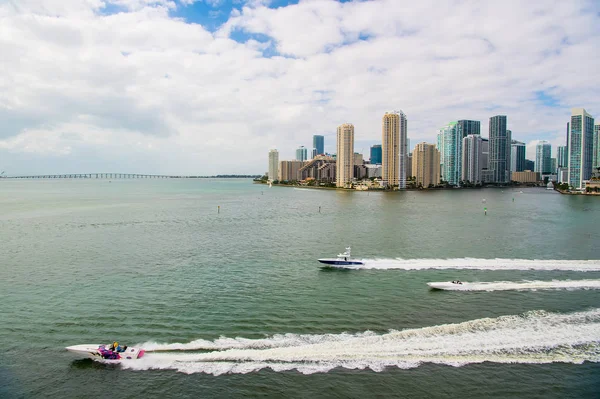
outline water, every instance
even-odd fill
[[[268,187],[245,180],[146,180],[0,181],[0,343],[0,397],[458,397],[597,397],[600,386],[600,262],[598,254],[600,205],[596,198],[560,195],[543,189],[500,189],[389,193],[372,193]],[[109,342],[113,340],[150,349],[145,359],[116,366],[80,359],[63,350],[66,345]],[[316,258],[333,256],[348,246],[366,263],[360,270],[329,270],[319,268]],[[476,289],[455,291],[430,290],[426,282],[458,280],[466,281]]]

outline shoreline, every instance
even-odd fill
[[[270,187],[283,187],[307,189],[326,190],[352,191],[355,192],[383,192],[426,191],[436,191],[459,190],[474,190],[490,188],[497,189],[507,189],[530,188],[545,188],[545,186],[529,186],[525,185],[513,186],[498,186],[494,185],[473,187],[449,187],[427,188],[408,188],[400,190],[384,189],[376,189],[358,190],[354,188],[327,187],[317,186],[291,185],[275,184]],[[260,181],[253,181],[253,184],[257,184],[268,185],[268,183]]]

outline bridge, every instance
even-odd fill
[[[10,179],[163,179],[186,178],[199,178],[205,176],[190,176],[168,175],[138,174],[114,173],[79,173],[77,174],[58,174],[36,175],[12,176],[0,176],[0,177]]]

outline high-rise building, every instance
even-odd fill
[[[354,165],[363,165],[364,163],[363,154],[357,153],[355,151],[354,156]]]
[[[557,165],[559,168],[562,167],[567,167],[567,159],[568,161],[567,154],[567,146],[558,146],[557,149]]]
[[[481,161],[480,159],[482,152],[482,137],[478,134],[472,134],[462,138],[462,165],[461,180],[464,182],[469,182],[473,184],[477,184],[481,183],[480,168]]]
[[[299,161],[305,161],[308,159],[307,156],[307,150],[304,146],[300,146],[296,151],[296,160]]]
[[[594,126],[593,143],[593,158],[592,167],[595,169],[600,167],[600,124],[595,124]]]
[[[395,111],[390,113],[386,112],[382,119],[382,179],[385,185],[396,186],[400,189],[406,188],[406,168],[407,146],[407,122],[406,115],[401,111]]]
[[[546,141],[540,141],[536,146],[536,152],[535,169],[534,171],[539,173],[540,175],[552,173],[551,156],[551,144]]]
[[[526,159],[525,162],[525,171],[532,171],[534,170],[535,162],[531,160]]]
[[[526,147],[525,143],[514,140],[511,140],[511,172],[519,172],[524,171],[525,165]]]
[[[373,164],[381,164],[382,162],[382,146],[380,145],[373,145],[370,149],[370,163]]]
[[[336,166],[336,187],[346,187],[352,182],[354,169],[354,125],[347,123],[340,125],[337,129],[337,143]]]
[[[440,184],[440,172],[439,168],[440,162],[440,153],[434,144],[430,144],[423,142],[416,145],[412,153],[412,174],[415,178],[416,184],[426,188],[432,185],[434,186]]]
[[[463,138],[469,135],[475,135],[473,134],[480,135],[480,121],[470,120],[459,120],[457,123],[457,127],[459,135]]]
[[[459,185],[461,178],[462,152],[462,137],[459,133],[457,126],[457,122],[450,122],[448,125],[440,129],[438,135],[438,145],[441,145],[441,156],[443,159],[441,175],[443,180],[447,181],[451,185]]]
[[[480,161],[480,169],[481,171],[486,170],[486,172],[489,168],[489,139],[485,138],[482,138],[482,151]]]
[[[551,158],[551,174],[556,174],[557,172],[557,158]]]
[[[498,115],[490,118],[489,127],[489,169],[492,173],[492,181],[496,183],[506,183],[510,182],[510,172],[511,132],[506,129],[507,123],[507,119],[505,115]]]
[[[585,180],[590,179],[592,171],[593,155],[593,140],[594,118],[582,108],[573,108],[568,135],[568,167],[569,185],[575,188],[583,189]]]
[[[279,181],[295,181],[299,180],[298,173],[304,164],[303,161],[294,160],[292,161],[280,161],[279,166]]]
[[[313,147],[316,151],[315,157],[317,155],[325,154],[324,153],[324,136],[322,135],[313,135]]]
[[[272,180],[277,180],[279,175],[278,171],[279,163],[279,154],[277,150],[272,148],[269,152],[268,176],[268,179],[274,181]]]

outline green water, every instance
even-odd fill
[[[600,203],[597,198],[565,196],[543,189],[372,193],[268,187],[240,179],[144,180],[0,181],[0,343],[0,397],[459,397],[596,397],[600,389],[600,289],[570,289],[457,292],[428,290],[427,282],[459,279],[476,282],[498,282],[588,280],[599,281]],[[114,340],[155,349],[183,349],[169,352],[151,352],[136,364],[111,365],[80,359],[64,350],[65,346],[88,343],[106,343]],[[315,259],[334,256],[350,244],[355,257],[367,260],[364,270],[322,270]]]

